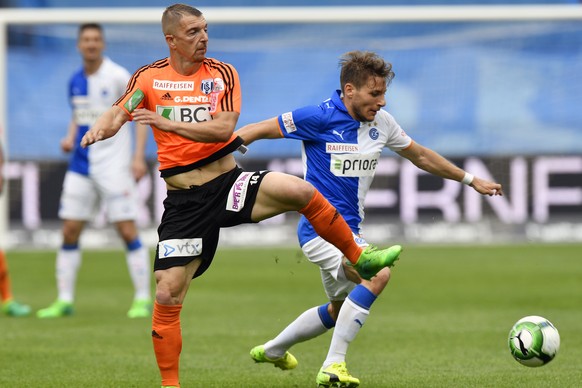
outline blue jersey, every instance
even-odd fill
[[[70,161],[69,170],[87,176],[95,173],[106,174],[108,170],[119,168],[130,168],[132,139],[126,123],[119,132],[113,137],[84,148],[80,146],[81,139],[101,114],[110,108],[113,104],[124,92],[130,76],[129,72],[109,59],[105,57],[97,72],[87,76],[82,68],[74,74],[69,83],[69,97],[73,112],[73,119],[77,127],[75,146]]]
[[[386,147],[396,152],[411,146],[412,140],[401,128],[392,116],[385,109],[378,112],[373,122],[359,122],[350,116],[341,98],[339,89],[328,99],[318,105],[308,106],[282,114],[278,118],[283,137],[302,141],[302,156],[305,179],[316,187],[342,215],[354,233],[359,235],[364,216],[364,200],[373,179],[382,149]],[[302,216],[297,227],[300,246],[318,236],[306,218]]]

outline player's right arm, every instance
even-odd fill
[[[84,148],[98,141],[104,140],[115,135],[124,124],[130,119],[129,115],[121,108],[117,106],[112,106],[111,108],[101,115],[92,127],[86,132],[81,141],[81,146]]]
[[[244,144],[248,145],[257,140],[264,139],[275,139],[282,138],[283,135],[279,126],[278,117],[273,117],[275,118],[268,119],[261,122],[249,124],[243,127],[236,131],[236,134],[244,140]]]

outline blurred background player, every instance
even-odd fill
[[[30,314],[31,310],[29,306],[19,303],[13,299],[7,262],[4,251],[0,248],[0,293],[1,309],[4,314],[9,316],[18,317],[26,316]],[[4,170],[4,156],[2,143],[0,141],[0,195],[2,195],[4,182],[3,174]]]
[[[392,66],[375,53],[355,51],[344,54],[341,60],[340,90],[335,91],[330,98],[317,105],[307,106],[262,122],[245,126],[236,132],[248,144],[258,139],[283,137],[302,141],[305,179],[313,184],[345,218],[362,247],[368,245],[361,236],[364,217],[364,200],[373,179],[382,150],[386,147],[407,159],[423,170],[440,177],[465,183],[483,195],[502,195],[501,185],[472,176],[433,151],[413,141],[401,128],[392,116],[382,108],[386,105],[385,94],[394,74]],[[269,362],[284,370],[295,368],[298,361],[287,350],[295,344],[318,336],[335,326],[327,357],[315,380],[319,387],[357,387],[360,380],[350,375],[347,369],[345,359],[348,347],[367,319],[372,304],[385,287],[390,277],[390,268],[385,268],[369,281],[362,279],[352,267],[345,264],[341,252],[319,237],[303,216],[298,224],[298,237],[304,253],[310,261],[319,266],[325,291],[330,302],[305,311],[272,340],[251,350],[251,357],[257,362]]]
[[[77,274],[81,263],[81,252],[79,246],[79,239],[86,222],[92,220],[101,204],[105,205],[108,220],[114,224],[127,249],[126,258],[129,271],[135,289],[134,300],[127,314],[130,318],[151,317],[151,267],[148,249],[141,243],[135,223],[137,214],[136,181],[145,175],[147,168],[145,157],[145,147],[147,136],[147,126],[136,125],[135,151],[132,158],[132,136],[129,130],[120,131],[119,136],[100,143],[90,149],[80,147],[80,140],[101,113],[107,110],[124,92],[130,76],[129,72],[103,55],[105,44],[102,27],[96,23],[80,25],[78,36],[78,48],[83,60],[82,68],[72,76],[69,85],[69,96],[73,111],[73,117],[70,123],[67,136],[61,141],[62,151],[73,153],[64,180],[59,212],[59,216],[63,221],[63,243],[57,254],[56,271],[58,298],[52,305],[37,312],[38,318],[55,318],[72,314]]]

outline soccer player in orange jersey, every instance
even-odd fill
[[[277,172],[261,171],[253,172],[245,171],[236,165],[233,152],[243,149],[243,140],[234,134],[241,107],[241,92],[238,73],[232,65],[207,57],[208,39],[207,22],[199,10],[184,4],[174,4],[165,9],[162,18],[162,28],[170,53],[169,57],[139,68],[129,81],[126,92],[94,125],[83,137],[81,144],[87,146],[115,135],[128,120],[151,126],[157,144],[161,175],[168,189],[161,223],[158,229],[159,238],[154,265],[156,288],[152,327],[153,346],[162,380],[162,386],[179,387],[179,361],[182,345],[180,311],[192,279],[203,274],[211,264],[217,248],[220,228],[247,223],[255,223],[287,211],[298,211],[306,217],[320,236],[339,248],[362,277],[371,278],[384,267],[392,266],[398,258],[402,248],[397,245],[384,250],[360,247],[345,220],[311,184],[297,177]]]
[[[9,316],[18,317],[26,316],[30,314],[31,310],[29,306],[19,303],[13,299],[12,295],[11,286],[7,263],[4,251],[0,249],[0,295],[1,309],[3,313]],[[3,191],[3,177],[4,155],[2,145],[0,142],[0,196]]]

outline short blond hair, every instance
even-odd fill
[[[202,12],[195,8],[185,4],[178,3],[168,6],[165,10],[162,16],[162,30],[165,35],[170,35],[174,32],[174,27],[178,24],[183,17],[188,15],[198,17],[202,16]]]

